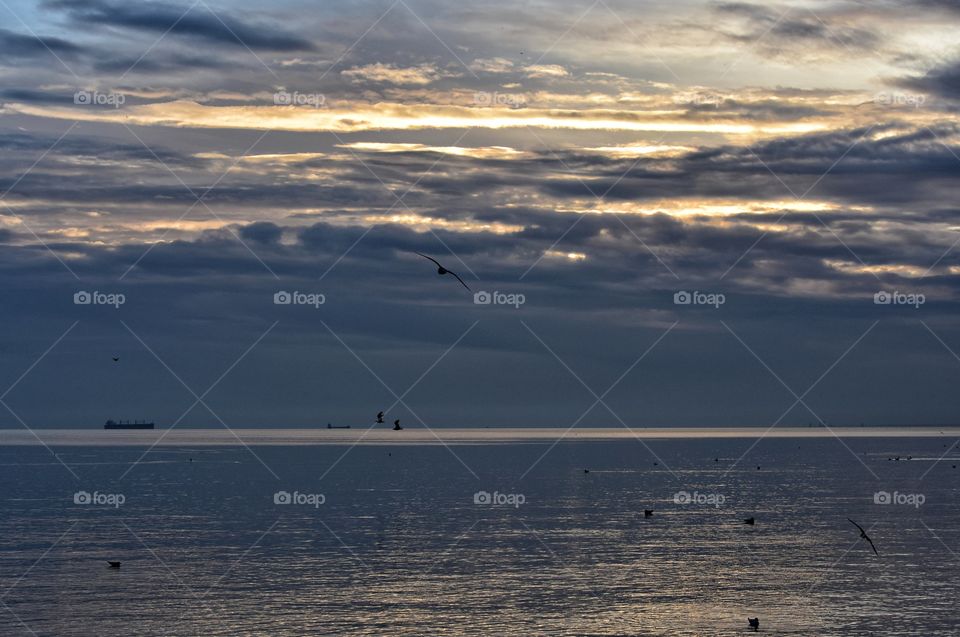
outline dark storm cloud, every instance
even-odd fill
[[[310,51],[314,48],[311,42],[275,24],[257,23],[236,18],[222,11],[215,13],[206,8],[194,7],[155,2],[118,4],[94,0],[53,0],[44,5],[50,8],[67,11],[73,20],[84,25],[109,26],[159,34],[167,33],[195,38],[216,44],[237,46],[270,51]]]
[[[954,60],[945,64],[935,67],[922,76],[909,77],[897,79],[894,83],[905,88],[931,94],[951,100],[960,99],[960,60]]]
[[[17,33],[6,29],[0,29],[0,59],[7,58],[23,58],[49,56],[52,52],[59,55],[69,55],[81,53],[84,49],[76,44],[60,38]]]
[[[756,45],[765,49],[777,51],[795,44],[813,47],[839,47],[849,49],[873,49],[879,41],[878,34],[866,28],[833,23],[827,13],[815,14],[801,7],[778,6],[774,7],[748,3],[724,3],[716,6],[716,12],[745,19],[745,30],[738,32],[725,32],[726,36],[738,41]]]

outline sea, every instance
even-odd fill
[[[960,429],[673,430],[410,430],[399,432],[356,430],[195,430],[140,432],[3,430],[0,438],[0,635],[48,636],[559,635],[662,635],[703,636],[753,634],[747,618],[759,618],[758,634],[818,636],[960,635]]]

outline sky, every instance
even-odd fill
[[[380,409],[409,426],[756,426],[956,424],[960,375],[958,179],[960,175],[960,3],[954,0],[743,2],[487,2],[477,5],[426,0],[321,3],[41,1],[1,1],[0,12],[0,427],[99,427],[105,419],[152,419],[162,426],[368,426]],[[468,289],[416,253],[427,254],[461,277]]]

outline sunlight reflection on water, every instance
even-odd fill
[[[934,463],[947,450],[940,439],[849,439],[850,452],[833,439],[764,440],[731,470],[752,442],[738,439],[648,441],[659,461],[635,441],[561,443],[521,479],[547,447],[542,444],[479,446],[363,446],[353,449],[323,480],[319,479],[347,447],[257,447],[253,450],[280,478],[274,478],[246,448],[157,448],[121,479],[143,450],[135,447],[60,447],[55,451],[81,477],[77,481],[42,447],[0,447],[4,515],[0,521],[0,635],[203,635],[404,634],[729,635],[747,632],[746,616],[760,616],[762,633],[782,635],[953,635],[960,620],[955,605],[960,537],[957,528],[957,459]],[[875,492],[922,493],[926,499],[921,507],[875,504]],[[77,492],[125,495],[121,506],[74,504]],[[480,490],[494,497],[524,496],[521,504],[475,504]],[[862,523],[881,551],[877,559],[846,518]],[[303,502],[275,503],[275,493],[283,491]],[[310,494],[324,494],[324,503],[304,504]],[[106,559],[123,560],[120,570],[106,568]],[[851,453],[857,454],[880,479],[876,479]]]

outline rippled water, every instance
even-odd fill
[[[960,617],[956,604],[960,566],[957,449],[935,464],[953,441],[938,439],[846,439],[849,450],[835,439],[763,440],[731,469],[753,442],[745,439],[655,440],[641,442],[562,442],[544,455],[550,444],[342,446],[158,447],[131,468],[145,450],[134,447],[58,447],[53,450],[77,474],[76,478],[44,447],[0,447],[3,515],[0,519],[0,625],[1,635],[499,635],[728,635],[748,632],[746,617],[760,616],[762,633],[777,635],[957,635]],[[277,491],[324,495],[324,504],[274,504]],[[125,497],[121,506],[74,503],[76,491]],[[922,494],[924,504],[875,504],[874,493]],[[494,492],[523,504],[493,506],[474,503],[476,491]],[[878,559],[846,518],[866,527],[881,553]],[[680,491],[703,503],[675,503]],[[122,560],[120,570],[106,568],[107,559]]]

